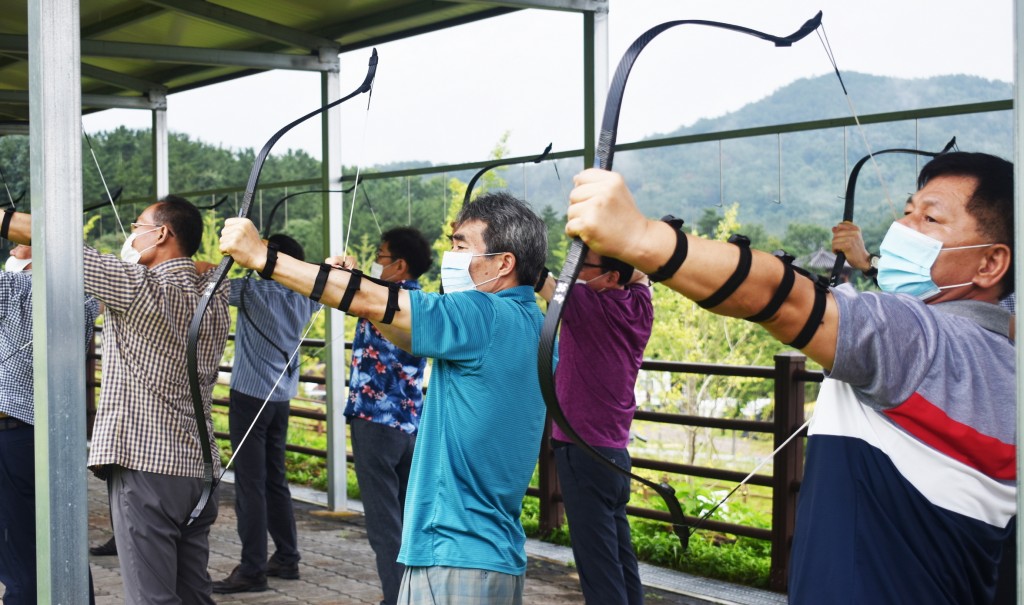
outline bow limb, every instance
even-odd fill
[[[954,135],[941,151],[934,152],[905,148],[896,148],[886,149],[865,155],[856,163],[851,171],[847,185],[844,203],[843,222],[853,222],[855,191],[856,185],[859,174],[864,165],[878,155],[893,153],[904,153],[934,158],[943,155],[955,147],[957,139]],[[829,283],[832,288],[839,284],[839,278],[846,261],[844,252],[838,252]]]
[[[555,389],[553,360],[556,334],[573,284],[579,273],[588,249],[580,238],[575,238],[571,243],[543,324],[538,353],[538,373],[541,388],[549,414],[562,431],[577,445],[617,472],[623,473],[655,490],[662,498],[668,508],[674,531],[685,549],[688,543],[687,523],[674,489],[667,483],[656,483],[619,467],[591,447],[571,427],[560,407]],[[626,83],[635,60],[650,41],[664,31],[680,25],[697,25],[714,27],[749,35],[768,41],[779,47],[787,47],[807,36],[820,26],[822,14],[820,10],[815,16],[806,22],[793,34],[782,37],[731,24],[704,20],[684,20],[667,22],[653,27],[634,41],[620,60],[607,96],[596,152],[595,167],[611,170],[620,110]]]
[[[499,161],[483,167],[472,177],[468,184],[463,203],[464,206],[469,204],[472,192],[478,180],[486,173],[494,168],[526,162],[521,162],[517,160],[510,160],[508,161]],[[535,158],[528,161],[531,163],[539,163],[545,159],[552,149],[552,143],[549,143],[543,152]]]
[[[119,186],[111,192],[107,191],[103,193],[101,197],[102,201],[96,204],[83,208],[83,213],[87,213],[94,210],[107,206],[108,204],[113,205],[119,200],[123,192],[123,186]],[[115,215],[116,213],[116,207],[115,209]]]
[[[210,435],[206,422],[206,406],[203,400],[198,365],[198,341],[203,318],[215,292],[223,282],[234,260],[229,255],[222,259],[199,301],[189,329],[186,352],[187,372],[202,453],[204,470],[204,486],[198,502],[185,524],[190,526],[203,511],[210,497],[213,487],[213,466]],[[248,218],[252,202],[264,163],[274,145],[285,134],[299,124],[360,94],[371,91],[378,60],[377,52],[374,48],[364,81],[351,93],[295,120],[276,132],[260,151],[251,171],[238,217]]]

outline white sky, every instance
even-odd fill
[[[364,95],[343,105],[345,129],[343,163],[364,166],[395,161],[424,160],[439,164],[485,159],[503,132],[510,131],[511,155],[534,155],[552,141],[555,151],[582,147],[582,17],[571,13],[531,10],[383,45],[368,119]],[[818,0],[609,0],[609,78],[624,51],[638,35],[661,22],[680,19],[706,19],[733,23],[779,35],[788,35],[819,10],[823,10],[825,30],[841,70],[910,78],[963,73],[1006,81],[1013,80],[1013,9],[1011,0]],[[821,44],[813,34],[791,49],[774,49],[769,43],[718,29],[685,26],[662,33],[641,55],[631,73],[620,120],[619,142],[626,142],[732,111],[797,79],[832,71]],[[319,74],[277,71],[169,96],[169,129],[223,147],[259,149],[279,128],[319,105]],[[88,133],[123,126],[149,128],[149,111],[109,110],[85,117]],[[295,147],[320,158],[319,123],[315,120],[288,133],[275,147],[275,154]],[[369,49],[342,55],[343,95],[364,79]]]

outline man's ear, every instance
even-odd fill
[[[1006,244],[993,244],[982,258],[973,281],[979,287],[983,289],[997,287],[1011,266],[1012,252]]]
[[[503,253],[501,256],[502,263],[498,272],[499,276],[504,276],[515,272],[516,268],[516,257],[511,253]]]

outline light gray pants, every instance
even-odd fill
[[[209,554],[209,531],[217,516],[218,506],[215,492],[200,517],[190,526],[183,525],[197,502],[202,489],[202,479],[164,475],[113,467],[108,482],[108,493],[127,605],[213,605],[211,580],[207,569]]]

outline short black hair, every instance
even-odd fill
[[[918,178],[918,189],[922,188],[932,179],[943,176],[973,177],[978,183],[965,209],[976,221],[980,232],[992,242],[1008,245],[1011,253],[1011,263],[1001,282],[1002,286],[1001,299],[1014,291],[1014,168],[1012,162],[989,154],[977,152],[951,152],[936,157],[923,167]]]
[[[178,239],[180,250],[188,257],[193,256],[198,250],[201,244],[203,228],[202,216],[197,208],[185,198],[175,195],[168,195],[158,201],[154,210],[154,220],[157,224],[168,226],[173,235]]]
[[[305,261],[305,254],[303,246],[290,236],[281,233],[277,233],[269,236],[268,241],[277,245],[279,251],[284,253],[291,257],[301,261]]]
[[[433,263],[431,246],[419,230],[411,227],[395,227],[382,234],[380,242],[388,244],[389,250],[393,256],[406,261],[410,276],[415,279],[427,271]]]
[[[534,285],[537,281],[545,262],[547,253],[547,228],[544,222],[531,210],[527,204],[506,192],[500,191],[482,195],[462,208],[455,221],[455,227],[468,221],[479,220],[486,224],[482,237],[488,253],[512,253],[516,259],[516,275],[519,285]]]
[[[617,271],[619,275],[617,281],[618,285],[623,286],[627,285],[630,281],[634,271],[634,267],[623,261],[610,257],[600,256],[600,264],[601,268],[606,271]]]

